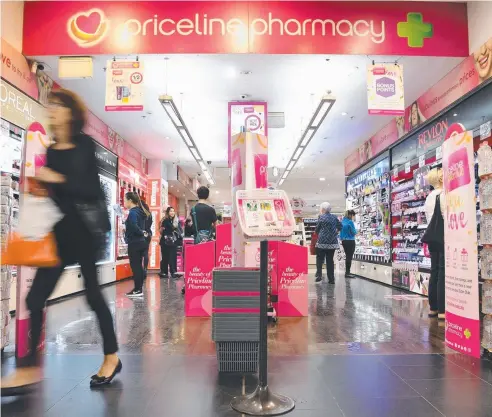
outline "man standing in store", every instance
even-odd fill
[[[197,193],[199,200],[197,204],[191,209],[191,216],[194,227],[194,243],[198,244],[207,242],[213,239],[213,231],[217,222],[217,215],[214,208],[208,203],[208,200],[210,192],[209,188],[205,186],[198,187]],[[183,287],[182,294],[185,294],[185,287]]]
[[[323,264],[326,258],[326,262],[328,281],[331,285],[335,283],[334,264],[334,257],[335,251],[339,248],[338,237],[338,232],[342,229],[342,225],[336,216],[331,213],[331,206],[327,201],[321,204],[319,217],[316,229],[316,234],[319,236],[316,244],[316,262],[317,266],[316,279],[317,284],[322,282],[322,272]]]

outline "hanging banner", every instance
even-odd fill
[[[144,94],[143,83],[144,79],[143,70],[143,63],[139,61],[120,61],[108,60],[106,70],[106,90],[105,111],[142,111],[144,103]]]
[[[446,199],[446,212],[444,217],[445,231],[445,272],[446,294],[446,331],[445,335],[446,345],[456,351],[479,358],[480,352],[479,288],[477,232],[475,186],[473,142],[473,132],[467,132],[454,136],[445,141],[443,145],[443,166],[444,188]]]
[[[183,1],[178,3],[167,1],[139,1],[130,3],[123,1],[93,1],[86,2],[64,1],[25,2],[24,16],[23,53],[29,56],[49,55],[144,54],[196,53],[313,54],[332,54],[420,56],[467,56],[469,51],[467,9],[464,3],[440,3],[438,8],[431,2],[378,2],[260,1],[233,1],[225,2],[203,1]]]
[[[376,64],[368,66],[367,73],[368,112],[372,115],[404,115],[405,111],[403,76],[403,67],[399,64]]]

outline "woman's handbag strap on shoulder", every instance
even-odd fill
[[[421,239],[422,243],[425,243],[429,245],[437,245],[444,246],[444,222],[443,215],[441,211],[441,207],[440,200],[441,195],[436,195],[435,205],[432,217],[424,234]]]

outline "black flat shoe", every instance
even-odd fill
[[[41,381],[33,383],[19,386],[7,387],[1,389],[1,396],[3,397],[22,396],[27,395],[31,393],[36,390],[36,388],[40,385]]]
[[[110,384],[117,374],[121,372],[122,368],[122,363],[120,359],[118,363],[118,364],[113,372],[111,376],[107,377],[103,376],[93,375],[91,380],[90,383],[90,388],[94,388]]]

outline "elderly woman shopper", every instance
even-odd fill
[[[321,283],[323,279],[322,276],[322,268],[326,258],[328,282],[331,284],[335,284],[334,263],[334,256],[335,252],[339,247],[338,238],[338,234],[342,227],[341,223],[335,215],[331,214],[331,205],[327,202],[321,203],[320,214],[317,225],[316,230],[318,237],[316,245],[316,260],[317,266],[316,279],[316,283]]]

